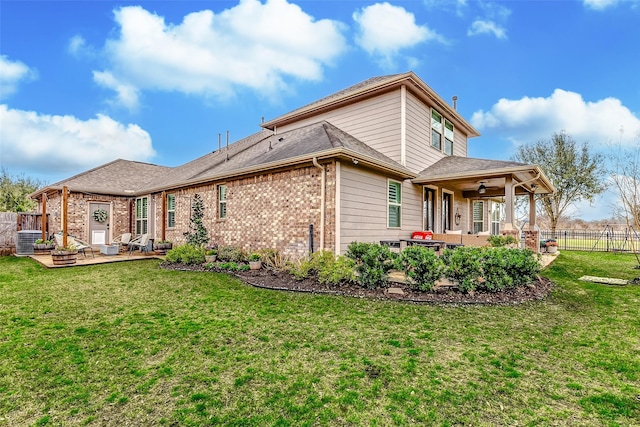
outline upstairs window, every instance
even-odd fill
[[[401,203],[402,199],[401,194],[401,183],[397,181],[389,180],[388,183],[388,228],[397,228],[401,227]]]
[[[444,153],[448,155],[453,155],[454,132],[454,127],[452,123],[445,119],[445,126],[444,130],[445,134]]]
[[[433,110],[431,112],[431,145],[438,150],[442,150],[442,117],[437,111]]]
[[[227,185],[218,185],[218,218],[222,219],[226,218],[227,214]]]
[[[171,194],[167,195],[167,227],[172,228],[170,227],[175,227],[175,196],[174,194]]]
[[[436,149],[443,152],[448,155],[453,155],[454,131],[454,124],[448,120],[444,119],[442,115],[435,110],[431,109],[431,145]]]

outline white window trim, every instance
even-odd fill
[[[434,191],[434,197],[433,204],[434,202],[433,211],[434,215],[433,222],[433,229],[429,231],[435,232],[435,228],[437,227],[438,207],[438,187],[430,185],[424,185],[423,188],[422,200],[423,204],[422,223],[422,229],[426,231],[427,230],[426,225],[426,221],[424,209],[424,202],[427,189]]]
[[[145,234],[144,227],[140,226],[140,233],[138,233],[138,222],[145,223],[146,221],[146,233],[150,232],[149,231],[149,220],[150,200],[149,196],[144,196],[140,197],[137,197],[135,201],[135,230],[136,234]],[[147,213],[146,217],[142,216],[138,218],[138,200],[143,200],[146,199],[147,209]],[[140,210],[143,211],[143,208]]]
[[[402,229],[402,198],[403,200],[402,191],[403,183],[399,181],[391,179],[387,179],[386,192],[386,197],[387,203],[386,214],[387,218],[386,221],[386,225],[388,229]],[[394,203],[389,200],[389,187],[391,183],[395,183],[399,184],[400,194],[400,203]],[[399,206],[399,226],[389,226],[389,206]]]
[[[227,203],[227,199],[228,189],[227,184],[218,184],[216,188],[217,192],[217,214],[218,220],[225,220],[228,216]],[[220,190],[224,187],[225,189],[225,196],[224,200],[221,200],[220,195],[221,197],[221,192]],[[224,203],[225,209],[224,208],[225,213],[223,217],[222,215],[222,210],[221,208]]]
[[[440,213],[439,217],[440,225],[442,233],[445,233],[445,225],[443,220],[444,206],[444,195],[448,193],[451,197],[451,205],[449,215],[449,220],[452,226],[455,226],[454,222],[453,213],[455,210],[455,195],[454,191],[449,190],[442,188],[441,193],[439,200],[441,205],[439,213]]]
[[[485,225],[486,204],[483,200],[475,199],[472,200],[471,219],[471,230],[475,235],[475,233],[484,231]],[[481,216],[481,229],[478,231],[475,230],[475,226],[478,221],[475,220],[475,203],[479,203],[482,205]]]
[[[175,228],[175,225],[176,219],[175,215],[177,200],[175,193],[169,193],[171,194],[167,194],[167,215],[166,222],[167,220],[166,227],[169,228]],[[173,196],[173,203],[174,205],[172,211],[169,207],[170,205],[169,202],[169,198]],[[173,218],[174,224],[172,225],[169,224],[170,216],[170,212],[173,212]]]

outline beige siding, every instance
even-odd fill
[[[401,162],[400,131],[400,91],[398,90],[334,110],[278,128],[277,132],[282,132],[325,120],[341,129],[396,161]]]
[[[408,93],[407,98],[407,168],[417,173],[434,163],[446,155],[431,146],[431,131],[430,122],[431,112],[430,108],[424,104],[412,94]]]
[[[427,105],[410,93],[407,94],[407,161],[406,166],[416,173],[446,156],[443,152],[436,149],[431,146],[431,107]],[[467,156],[467,136],[459,128],[454,126],[454,141],[453,154],[457,156]],[[435,108],[439,113],[444,114],[442,110]]]
[[[409,237],[411,232],[422,228],[422,216],[421,209],[422,187],[413,184],[408,180],[403,183],[402,194],[402,228],[387,228],[387,177],[367,169],[346,164],[341,164],[340,183],[340,227],[341,233],[340,252],[344,253],[350,243],[355,241],[368,242],[378,242],[382,240],[394,240]]]

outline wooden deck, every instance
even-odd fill
[[[97,251],[94,251],[95,258],[87,251],[87,255],[85,258],[80,252],[77,256],[77,261],[75,264],[65,265],[54,265],[50,254],[43,254],[27,255],[31,258],[48,268],[56,268],[71,267],[91,265],[109,263],[130,261],[146,259],[164,259],[164,256],[154,253],[147,254],[139,252],[135,252],[130,256],[128,252],[120,253],[117,255],[104,255]]]

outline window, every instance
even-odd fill
[[[435,204],[436,190],[428,188],[424,188],[424,202],[423,206],[424,222],[424,230],[435,230]]]
[[[442,222],[443,230],[452,230],[452,225],[451,218],[453,198],[452,194],[443,192],[443,197],[442,202],[443,200],[442,211]]]
[[[167,227],[175,227],[175,195],[171,194],[167,195]]]
[[[443,150],[446,155],[453,155],[454,135],[454,124],[448,120],[444,119],[442,115],[435,110],[431,109],[431,145],[438,150]],[[443,135],[444,137],[444,148],[443,145]]]
[[[431,120],[431,145],[438,150],[442,150],[442,116],[436,111],[432,109]]]
[[[220,219],[226,218],[227,214],[227,185],[218,185],[218,215]]]
[[[483,231],[484,225],[484,205],[483,201],[473,201],[473,233],[476,234]]]
[[[445,135],[444,152],[448,155],[453,155],[454,132],[454,127],[452,123],[445,119],[445,130],[444,128]]]
[[[504,203],[496,202],[492,202],[491,219],[491,234],[496,235],[500,234],[500,225],[501,221],[504,217],[504,207],[505,207]]]
[[[397,228],[401,227],[401,183],[396,181],[388,180],[388,228]]]
[[[136,215],[136,222],[135,229],[137,235],[148,233],[148,197],[136,198],[136,207],[135,211]]]

